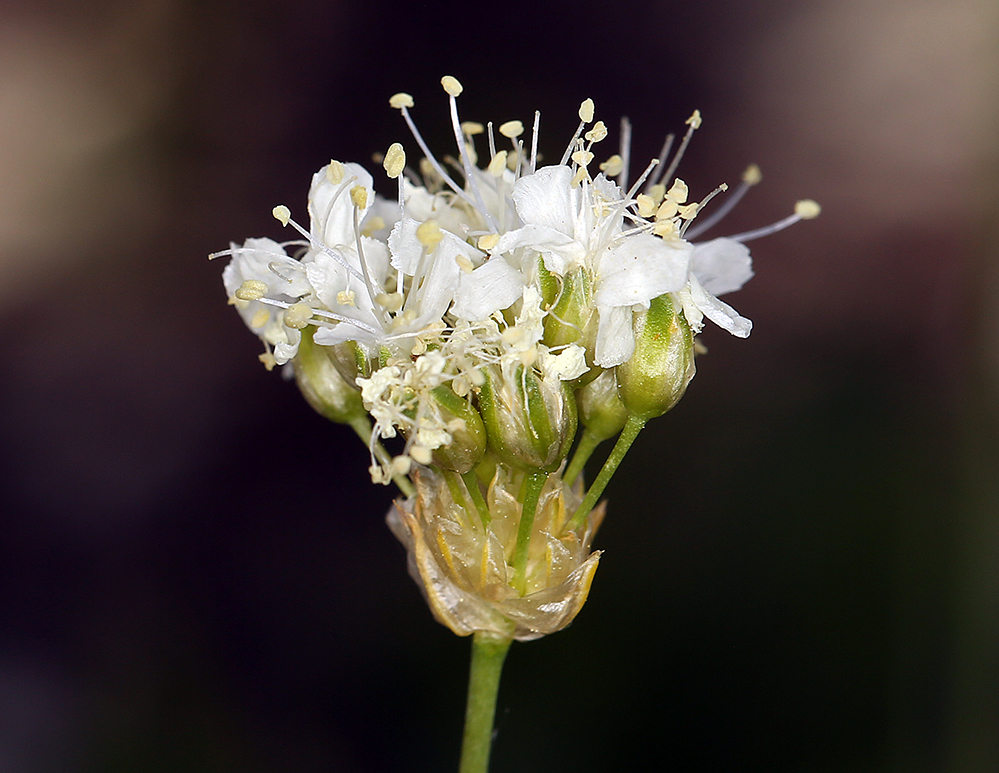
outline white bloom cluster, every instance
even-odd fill
[[[566,626],[583,604],[599,557],[588,547],[604,510],[596,501],[645,421],[673,408],[694,374],[694,337],[707,318],[737,337],[748,337],[753,324],[717,297],[739,289],[753,274],[747,242],[818,214],[818,204],[801,200],[792,215],[766,228],[705,242],[692,241],[722,218],[761,177],[754,165],[720,206],[698,217],[723,186],[692,202],[686,182],[672,176],[701,118],[696,110],[670,163],[671,137],[634,184],[628,185],[630,125],[623,121],[621,149],[597,165],[595,147],[609,135],[588,98],[579,107],[579,125],[557,165],[538,166],[538,113],[528,146],[520,120],[492,126],[458,120],[459,81],[443,77],[459,157],[446,164],[460,172],[459,183],[433,154],[411,118],[412,97],[401,93],[391,97],[423,154],[414,170],[398,142],[388,149],[381,165],[398,187],[392,200],[376,195],[372,175],[358,164],[332,161],[314,175],[309,193],[307,229],[281,205],[272,214],[299,237],[285,243],[255,238],[217,254],[232,256],[223,276],[229,298],[266,347],[261,359],[268,368],[291,363],[305,398],[328,419],[349,424],[369,445],[373,481],[396,484],[408,497],[395,508],[389,522],[410,551],[411,568],[439,620],[461,635],[482,630],[529,640]],[[597,444],[616,436],[616,445],[588,491],[582,479],[583,466]],[[394,438],[399,451],[390,454],[381,441]]]
[[[670,294],[695,334],[706,317],[737,337],[747,337],[753,325],[716,296],[739,289],[753,274],[745,242],[769,230],[695,244],[687,239],[693,220],[721,186],[700,202],[688,202],[688,187],[681,179],[668,180],[701,117],[696,111],[688,121],[688,131],[665,176],[656,172],[669,153],[652,162],[635,184],[627,187],[626,146],[594,169],[594,147],[609,134],[589,99],[581,103],[579,126],[559,164],[537,167],[537,116],[530,148],[525,147],[523,123],[514,120],[497,127],[510,148],[497,150],[494,126],[459,122],[456,99],[462,86],[450,75],[441,81],[448,94],[464,183],[458,184],[431,152],[410,117],[411,96],[397,93],[389,102],[402,113],[424,155],[417,174],[408,167],[402,145],[394,144],[384,158],[385,173],[399,182],[396,201],[375,194],[372,176],[358,164],[332,161],[314,175],[308,198],[309,229],[297,224],[286,207],[275,207],[275,217],[296,229],[302,238],[280,244],[269,239],[251,239],[225,252],[233,257],[224,273],[225,288],[248,326],[264,340],[267,367],[294,359],[305,327],[314,326],[313,341],[321,347],[351,346],[357,370],[346,376],[358,386],[375,423],[375,435],[388,439],[401,427],[408,439],[404,456],[426,465],[432,451],[450,442],[456,419],[445,417],[428,395],[445,383],[462,398],[482,384],[482,368],[491,365],[510,375],[517,366],[535,367],[545,379],[573,381],[595,368],[612,368],[629,360],[635,349],[632,315],[648,308],[653,299]],[[545,340],[545,317],[554,314],[555,292],[572,275],[584,285],[574,315],[588,324],[572,342]],[[394,468],[373,464],[373,476],[384,483],[408,464],[397,460]],[[479,168],[475,137],[486,133],[488,161]],[[752,167],[731,203],[760,178]],[[792,219],[814,216],[806,201]]]

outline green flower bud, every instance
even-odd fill
[[[649,311],[636,314],[634,319],[635,351],[631,359],[615,368],[619,394],[624,405],[631,414],[643,419],[652,418],[666,413],[680,400],[695,372],[693,345],[693,337],[688,324],[682,314],[676,310],[672,297],[667,294],[651,300]]]
[[[304,329],[298,351],[293,361],[294,372],[298,386],[308,402],[318,413],[337,423],[350,424],[367,415],[363,406],[360,392],[342,376],[335,362],[336,355],[332,348],[315,344],[313,340],[313,327]]]
[[[620,432],[630,414],[619,397],[615,373],[611,370],[604,370],[591,382],[576,392],[576,400],[580,423],[599,441],[607,440]]]
[[[578,344],[586,349],[586,360],[591,370],[575,382],[577,385],[586,383],[596,377],[601,371],[593,365],[593,359],[598,318],[595,307],[592,302],[592,282],[583,267],[577,267],[564,274],[560,291],[554,303],[549,309],[544,321],[544,335],[543,342],[550,347],[557,347],[572,344]]]
[[[442,468],[464,474],[476,466],[484,455],[487,444],[487,432],[478,411],[466,400],[456,394],[449,385],[443,385],[432,390],[431,395],[452,437],[452,442],[433,451],[434,464]]]
[[[577,419],[575,401],[566,383],[555,379],[543,380],[533,369],[518,366],[511,379],[504,378],[499,368],[483,369],[484,381],[479,396],[480,412],[488,433],[490,447],[503,462],[520,469],[553,471],[557,469],[568,452],[575,435]]]

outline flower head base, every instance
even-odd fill
[[[464,486],[449,487],[433,472],[421,471],[417,478],[417,495],[413,500],[397,501],[388,516],[389,525],[408,550],[410,572],[420,586],[436,619],[460,636],[483,630],[524,641],[538,638],[566,627],[583,607],[599,560],[599,552],[590,553],[589,546],[604,513],[603,505],[593,511],[582,528],[567,531],[564,526],[581,500],[580,490],[571,491],[558,476],[552,476],[542,490],[535,515],[526,572],[526,593],[520,594],[512,586],[511,564],[522,507],[518,497],[524,475],[499,467],[487,491],[486,512],[477,512],[472,496]]]
[[[276,220],[298,233],[290,242],[252,239],[218,254],[232,256],[223,276],[228,297],[266,348],[261,358],[268,367],[290,363],[309,402],[325,416],[353,427],[368,442],[372,479],[416,494],[396,504],[389,521],[410,550],[411,566],[438,619],[462,635],[479,629],[528,640],[568,625],[583,603],[598,560],[588,547],[604,509],[595,505],[621,457],[646,421],[674,407],[694,374],[695,337],[708,319],[737,337],[748,337],[753,324],[717,297],[738,290],[753,274],[747,242],[819,214],[815,202],[799,202],[793,215],[762,229],[703,242],[693,240],[713,227],[762,177],[754,165],[717,208],[712,199],[728,189],[722,184],[698,200],[674,173],[702,117],[696,110],[673,157],[671,138],[633,184],[629,184],[630,124],[622,123],[620,149],[597,160],[608,130],[588,98],[579,107],[579,125],[557,164],[538,166],[539,113],[530,132],[519,119],[487,125],[459,120],[460,82],[448,75],[443,80],[458,157],[443,165],[435,156],[410,115],[415,100],[403,92],[391,98],[423,156],[413,165],[400,142],[388,147],[381,165],[396,192],[390,199],[377,195],[373,176],[360,165],[333,160],[313,175],[308,198],[308,224],[300,225],[284,205],[273,210]],[[589,490],[583,491],[581,468],[596,445],[617,435],[617,445]]]

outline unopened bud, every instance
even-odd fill
[[[645,420],[667,413],[679,401],[695,372],[693,337],[685,318],[675,307],[671,296],[667,294],[651,300],[649,311],[635,315],[634,328],[636,347],[632,358],[616,368],[619,395],[625,407],[632,414]]]
[[[340,373],[334,362],[333,348],[314,344],[312,328],[303,330],[298,351],[293,361],[295,377],[301,392],[312,407],[320,414],[337,423],[350,423],[366,415],[360,393]]]
[[[599,441],[610,439],[619,433],[624,426],[629,414],[619,395],[614,370],[604,370],[592,381],[584,387],[577,390],[576,399],[580,423]]]
[[[593,367],[597,320],[596,309],[592,301],[592,282],[583,267],[577,267],[564,274],[560,291],[544,320],[544,335],[543,342],[550,348],[576,344],[585,348],[587,364],[591,366],[589,373],[584,375],[577,384],[584,383],[598,374],[600,370]]]
[[[568,452],[575,435],[577,421],[575,402],[567,384],[557,379],[542,379],[533,369],[519,366],[511,379],[505,379],[498,368],[483,369],[485,379],[479,395],[479,404],[482,418],[488,433],[489,445],[500,459],[510,465],[521,469],[551,471],[557,469]]]
[[[455,471],[463,474],[476,466],[485,452],[487,443],[487,432],[477,410],[465,399],[456,395],[450,385],[442,385],[433,390],[431,394],[452,437],[451,443],[433,450],[433,460],[441,468]]]

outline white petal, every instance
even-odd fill
[[[309,207],[312,235],[330,246],[343,245],[353,246],[356,240],[353,225],[353,212],[354,206],[350,196],[351,188],[360,184],[368,190],[367,202],[368,207],[358,212],[359,222],[364,218],[368,208],[375,201],[372,176],[362,167],[355,163],[344,164],[344,178],[340,184],[335,184],[330,181],[327,175],[328,166],[321,169],[314,175],[309,194]]]
[[[638,304],[647,305],[650,300],[666,293],[676,291],[686,285],[690,256],[694,248],[687,242],[667,242],[650,234],[639,234],[626,239],[602,256],[599,265],[594,300],[598,306],[620,306]]]
[[[508,232],[502,236],[493,251],[495,253],[507,253],[523,247],[542,254],[546,268],[550,271],[559,275],[564,274],[569,265],[583,262],[586,255],[585,247],[579,242],[555,229],[546,226],[528,225],[514,231]]]
[[[524,287],[524,280],[520,272],[500,256],[495,256],[470,273],[461,275],[458,289],[452,311],[459,318],[473,321],[484,319],[495,311],[507,308],[523,295]]]
[[[719,238],[708,242],[695,245],[690,267],[700,283],[706,291],[716,296],[739,290],[753,275],[752,264],[749,248],[739,242],[726,238]]]
[[[573,190],[571,186],[572,170],[565,166],[549,166],[539,170],[534,174],[523,177],[515,184],[512,196],[518,213],[525,224],[545,226],[568,236],[573,236],[573,226],[575,214]]]
[[[404,218],[395,224],[388,239],[388,245],[391,255],[391,265],[397,270],[407,275],[412,276],[418,268],[423,252],[423,246],[415,234],[420,223],[410,218]]]
[[[738,314],[732,307],[721,301],[706,291],[695,277],[691,276],[689,288],[691,299],[696,306],[708,319],[737,337],[744,338],[748,337],[752,328],[752,322]]]
[[[613,367],[626,361],[634,354],[635,345],[632,321],[632,310],[630,306],[598,306],[599,320],[594,359],[596,364],[606,368]]]

